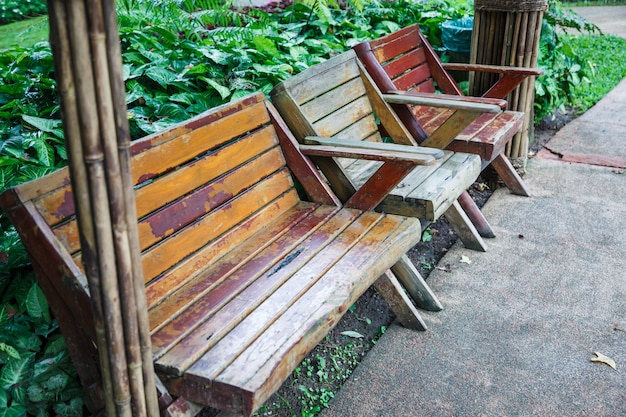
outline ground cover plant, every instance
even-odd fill
[[[268,92],[276,83],[361,41],[392,32],[417,21],[434,46],[441,47],[439,24],[445,20],[459,18],[471,13],[471,1],[452,0],[348,2],[344,8],[334,8],[330,2],[301,1],[272,4],[262,10],[235,11],[208,0],[119,0],[118,4],[128,108],[133,139],[161,130],[210,108],[254,91]],[[4,215],[0,213],[0,387],[0,415],[81,415],[83,405],[74,372],[55,324],[35,280],[19,238]],[[55,170],[67,164],[49,46],[43,41],[32,46],[11,47],[0,54],[0,191]],[[538,81],[538,114],[547,115],[555,108],[573,104],[583,107],[592,104],[624,74],[623,40],[604,36],[565,37],[552,30],[556,24],[577,25],[584,29],[584,23],[561,12],[546,17],[547,37],[542,47],[542,63],[547,74]],[[374,343],[391,319],[389,312],[379,311],[375,316],[357,306],[347,314],[356,324],[348,334],[335,334],[321,343],[320,350],[302,364],[289,382],[296,397],[272,401],[263,413],[270,415],[314,415],[325,406],[362,356]],[[424,269],[434,269],[435,262],[430,258],[419,262]],[[445,226],[436,225],[428,233],[447,234]],[[370,293],[366,298],[377,308],[383,303]],[[613,50],[614,62],[601,55],[605,50]],[[595,81],[609,73],[605,81]]]

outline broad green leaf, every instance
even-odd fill
[[[24,138],[21,136],[13,136],[5,140],[0,140],[0,155],[9,157],[14,158],[21,159],[24,152]]]
[[[7,391],[5,390],[0,390],[0,415],[2,412],[2,410],[7,408],[8,404],[8,398]]]
[[[13,347],[9,345],[2,342],[0,342],[0,352],[3,352],[13,359],[21,359],[21,357],[18,351]]]
[[[28,377],[30,372],[31,372],[33,359],[35,354],[31,353],[22,357],[21,359],[12,360],[5,365],[0,372],[0,388],[7,390],[12,388],[16,384],[24,381]]]
[[[186,120],[190,116],[180,105],[173,103],[165,103],[161,105],[156,113],[160,117],[166,117],[174,120],[181,121]]]
[[[193,104],[195,95],[191,93],[178,93],[170,96],[170,100],[172,101],[181,103],[189,105]]]
[[[147,76],[159,84],[164,88],[169,84],[177,79],[177,75],[173,72],[161,67],[151,67],[146,70],[145,75]]]
[[[50,319],[48,309],[48,304],[44,294],[38,284],[33,284],[29,291],[25,302],[28,314],[36,318],[43,318],[47,321],[51,320]]]
[[[38,117],[26,115],[22,115],[22,119],[29,124],[44,132],[50,133],[56,136],[61,139],[64,139],[63,131],[61,127],[62,123],[61,120],[49,119]]]
[[[226,87],[219,84],[219,83],[212,79],[204,77],[201,78],[206,82],[218,92],[223,100],[225,100],[231,93],[230,89]]]
[[[233,57],[233,54],[228,53],[218,49],[204,47],[200,48],[200,52],[207,58],[208,58],[217,64],[224,65],[229,65],[229,59]]]
[[[75,417],[81,417],[83,414],[83,406],[84,406],[82,398],[78,397],[74,397],[67,403],[59,403],[55,404],[53,408],[56,414],[60,416]]]
[[[273,57],[279,57],[280,55],[275,43],[272,40],[262,36],[256,36],[253,38],[253,42],[256,48],[259,52],[265,53]]]
[[[55,162],[55,157],[53,148],[41,138],[42,139],[37,140],[33,140],[30,145],[35,149],[37,156],[37,160],[41,165],[49,167],[53,167]]]
[[[26,414],[26,410],[24,406],[19,404],[12,404],[11,407],[7,408],[0,408],[0,417],[24,417]]]

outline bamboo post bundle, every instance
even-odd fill
[[[547,8],[547,0],[474,0],[475,13],[470,63],[505,66],[536,67],[537,63],[541,25],[544,12]],[[526,116],[521,130],[507,146],[506,153],[517,167],[523,167],[527,160],[532,111],[534,99],[534,77],[529,77],[507,97],[509,104],[508,109],[525,112]],[[470,78],[470,90],[472,95],[482,95],[496,80],[497,74],[477,73]]]
[[[133,187],[130,172],[129,133],[124,96],[120,48],[113,0],[48,0],[51,40],[57,73],[64,127],[81,242],[82,257],[90,288],[104,393],[104,408],[108,416],[157,416],[159,412],[157,402],[138,240]]]

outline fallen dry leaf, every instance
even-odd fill
[[[614,360],[613,359],[598,352],[594,352],[594,354],[598,357],[592,357],[589,361],[603,363],[609,366],[614,369],[616,369],[616,364]]]
[[[451,272],[452,270],[452,268],[450,264],[446,264],[443,266],[436,266],[435,268],[439,270],[441,270],[445,272]]]
[[[461,258],[460,263],[464,263],[468,264],[468,265],[472,263],[472,262],[469,257],[465,256],[467,255],[462,255]]]
[[[340,334],[347,337],[356,338],[360,339],[364,337],[363,335],[355,331],[344,331],[340,333]]]

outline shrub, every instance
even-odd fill
[[[31,17],[47,13],[46,12],[47,8],[45,0],[3,0],[0,9],[0,24],[4,24],[22,20]]]

